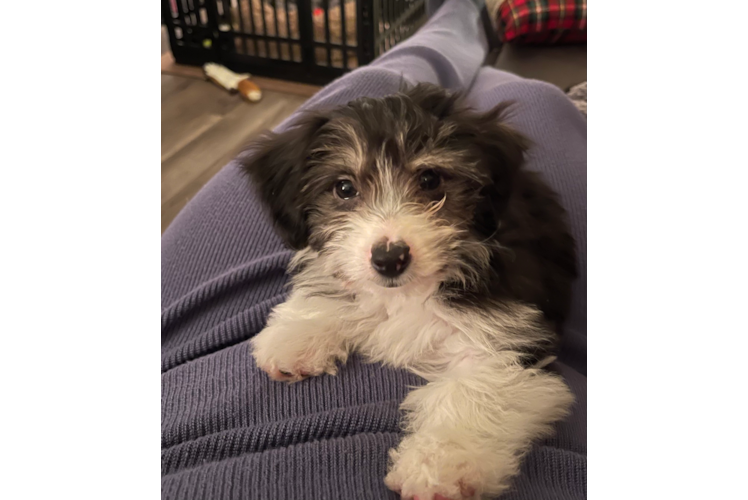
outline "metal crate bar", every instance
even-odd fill
[[[272,3],[274,20],[275,36],[280,36],[278,25],[277,4],[277,0],[272,0]]]
[[[288,0],[284,0],[284,5],[286,17],[286,26],[287,32],[286,30],[287,37],[290,41],[292,38],[290,20],[291,14],[290,16],[290,11],[288,7]],[[290,56],[290,44],[289,46],[289,58]]]
[[[323,4],[325,25],[325,39],[326,45],[325,50],[326,52],[327,66],[332,68],[331,47],[330,31],[329,20],[329,0],[323,0]]]
[[[243,14],[242,12],[241,1],[237,1],[237,9],[238,13],[239,23],[240,30],[242,34],[245,32],[244,25]],[[243,50],[244,54],[249,54],[247,47],[247,38],[242,35],[243,45]]]
[[[263,34],[267,36],[267,26],[265,12],[265,0],[260,0],[261,8],[261,14],[263,30]],[[265,37],[265,57],[270,57],[270,52],[268,40]]]
[[[248,1],[249,10],[249,14],[251,30],[252,34],[256,34],[257,32],[256,28],[255,21],[254,9],[252,0]],[[259,53],[259,46],[258,42],[256,38],[252,38],[253,54],[258,55]],[[243,15],[241,12],[241,6],[242,0],[238,0],[238,4],[240,9],[240,20]]]
[[[347,37],[346,21],[345,4],[348,3],[344,0],[339,0],[340,4],[341,33],[342,56],[343,62],[343,68],[347,70],[349,65],[348,64]]]

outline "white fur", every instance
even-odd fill
[[[502,493],[518,470],[520,461],[534,439],[549,434],[553,423],[566,413],[573,397],[561,378],[537,368],[524,368],[520,362],[520,349],[536,346],[550,336],[543,328],[539,310],[519,303],[493,310],[457,309],[444,303],[437,293],[439,283],[446,278],[466,280],[488,263],[488,252],[467,266],[457,266],[451,259],[459,245],[467,244],[460,236],[460,229],[440,222],[431,212],[409,207],[385,181],[377,208],[352,213],[344,228],[335,228],[323,253],[307,249],[297,254],[291,266],[296,272],[291,297],[273,311],[266,328],[251,340],[256,363],[276,380],[297,381],[311,375],[336,374],[336,362],[343,362],[355,350],[370,360],[410,370],[426,379],[428,384],[411,392],[404,401],[406,438],[390,453],[391,463],[385,483],[404,497],[431,500],[436,493],[450,499],[475,498]],[[412,262],[398,287],[384,288],[369,263],[371,244],[383,237],[406,240],[411,248]]]

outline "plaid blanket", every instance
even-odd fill
[[[586,42],[587,10],[586,0],[505,0],[500,5],[496,16],[498,33],[502,41],[529,44],[553,44]]]

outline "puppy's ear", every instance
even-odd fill
[[[489,180],[483,187],[480,194],[482,201],[476,213],[475,226],[483,232],[490,234],[495,230],[511,194],[516,174],[524,162],[524,156],[531,144],[529,140],[506,123],[506,114],[512,103],[502,103],[488,112],[478,113],[468,109],[457,110],[449,119],[455,125],[454,138],[459,141],[464,141],[472,145],[480,156],[479,168],[488,175]]]
[[[488,172],[495,187],[500,194],[506,195],[510,193],[514,176],[524,163],[524,156],[531,144],[529,139],[508,125],[506,118],[509,110],[513,103],[505,101],[487,112],[474,114],[473,118],[466,121],[470,124],[462,130],[470,137],[470,141],[478,147],[482,154],[482,163]]]
[[[307,246],[308,230],[306,219],[306,203],[302,191],[305,173],[307,172],[311,144],[319,130],[329,119],[323,115],[310,113],[300,117],[290,129],[279,134],[268,132],[251,144],[243,157],[241,167],[250,176],[257,188],[262,200],[269,208],[279,234],[292,249],[299,250]]]

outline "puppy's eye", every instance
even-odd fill
[[[335,194],[340,198],[346,200],[356,197],[359,194],[352,182],[346,179],[345,180],[341,180],[336,183],[334,189]]]
[[[441,183],[441,178],[437,172],[433,170],[426,170],[421,173],[419,177],[419,183],[421,190],[428,191],[436,189]]]

